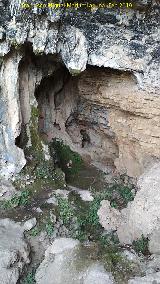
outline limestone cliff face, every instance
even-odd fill
[[[23,126],[29,123],[31,111],[31,105],[35,105],[35,94],[42,112],[45,112],[42,130],[48,138],[65,133],[65,139],[74,148],[84,155],[88,153],[91,160],[105,165],[111,159],[119,171],[124,172],[131,176],[138,176],[150,162],[160,158],[160,124],[159,120],[160,112],[160,80],[159,59],[160,55],[159,38],[160,10],[159,1],[137,1],[133,8],[123,8],[120,13],[119,8],[97,9],[92,10],[86,9],[44,9],[33,7],[23,10],[21,6],[21,1],[7,1],[1,0],[0,5],[0,87],[0,174],[6,176],[19,171],[25,164],[23,150],[15,146],[15,140],[21,132]],[[50,89],[44,98],[41,89],[46,78],[51,78]],[[74,75],[78,76],[65,79],[68,71],[65,76],[59,71],[66,68]],[[50,96],[50,103],[44,100],[46,96]],[[76,123],[71,123],[76,113]]]

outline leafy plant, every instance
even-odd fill
[[[134,199],[134,195],[129,187],[125,186],[120,186],[119,189],[120,194],[124,200],[124,201],[127,206],[127,203],[133,200]]]
[[[138,253],[141,253],[145,255],[149,254],[148,243],[148,238],[146,238],[142,235],[140,239],[133,241],[132,245],[134,250]]]
[[[54,171],[53,167],[53,163],[50,161],[41,160],[37,166],[36,165],[35,172],[36,178],[41,179],[48,179],[52,178],[53,172]]]
[[[61,219],[65,225],[70,224],[71,221],[74,215],[74,211],[69,202],[67,199],[64,199],[60,197],[58,197],[58,205],[59,215]]]
[[[28,273],[24,279],[21,283],[22,284],[35,284],[36,283],[35,278],[35,271],[33,270],[32,272],[28,272]]]
[[[38,235],[40,231],[40,229],[36,227],[32,229],[31,229],[29,233],[30,235],[34,237]]]
[[[115,202],[114,200],[110,202],[111,207],[116,208],[118,208],[118,206],[116,202],[116,200]]]
[[[99,224],[99,218],[97,213],[100,207],[100,203],[102,199],[101,198],[100,196],[96,196],[89,206],[88,209],[88,214],[86,214],[86,223],[88,223],[94,226],[98,226]]]
[[[124,184],[115,183],[115,184],[107,188],[106,189],[105,191],[101,193],[101,197],[102,195],[103,199],[106,199],[110,201],[111,208],[112,207],[121,209],[127,206],[128,202],[132,201],[134,199],[134,195],[132,192],[132,188],[131,188],[127,186],[122,185]]]
[[[23,190],[20,195],[17,194],[14,196],[9,200],[5,201],[1,203],[1,208],[6,209],[7,209],[19,206],[26,206],[29,202],[30,195],[30,191],[26,189],[27,190]]]
[[[100,245],[104,248],[108,247],[106,248],[108,248],[112,246],[117,247],[119,246],[119,241],[118,236],[114,233],[109,233],[105,235],[100,235],[99,240]],[[113,249],[112,250],[113,252]]]
[[[46,231],[48,236],[52,236],[52,235],[54,231],[54,227],[51,221],[48,221],[48,223],[46,223],[45,228]]]
[[[53,158],[58,161],[57,162],[58,166],[65,172],[66,176],[66,178],[70,176],[71,175],[75,175],[81,168],[83,163],[82,159],[78,153],[72,151],[69,146],[64,144],[62,140],[60,140],[54,139],[50,146],[52,152],[52,148],[54,151]]]

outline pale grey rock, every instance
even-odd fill
[[[132,241],[137,239],[144,235],[144,237],[149,237],[154,231],[154,238],[156,239],[159,234],[157,230],[160,228],[160,165],[158,162],[148,170],[140,177],[138,181],[138,185],[139,189],[135,197],[134,201],[129,204],[127,209],[123,209],[121,212],[122,216],[121,217],[121,222],[119,226],[117,231],[119,238],[122,243],[132,243]],[[157,246],[157,251],[159,250]]]
[[[71,26],[67,26],[63,31],[61,37],[61,41],[59,47],[59,48],[62,58],[63,61],[69,70],[73,75],[76,75],[82,71],[86,70],[87,59],[88,55],[87,54],[87,42],[85,37],[81,30],[77,28]]]
[[[38,213],[41,214],[43,214],[43,211],[40,207],[36,208],[38,207],[34,207],[33,210]]]
[[[48,21],[41,20],[43,21],[37,21],[36,26],[34,29],[35,34],[32,40],[33,45],[33,49],[36,54],[41,53],[43,53],[45,49],[46,45],[47,36],[48,28]]]
[[[2,40],[4,36],[4,30],[1,26],[0,28],[0,40]]]
[[[87,259],[86,256],[82,253],[82,249],[79,241],[77,240],[66,238],[61,238],[55,240],[51,246],[46,250],[44,259],[37,270],[36,275],[36,284],[62,284],[66,283],[67,284],[94,284],[98,282],[100,284],[113,284],[114,281],[110,273],[107,273],[102,265],[99,264]]]
[[[80,196],[83,201],[87,201],[90,202],[94,200],[94,198],[91,192],[88,190],[79,189],[79,188],[71,186],[69,186],[67,187],[73,191],[77,192]]]
[[[149,251],[153,254],[160,255],[160,227],[158,228],[156,228],[150,236],[149,239],[150,239],[149,242]]]
[[[104,230],[110,231],[117,230],[120,221],[121,215],[121,213],[116,209],[112,207],[111,206],[109,201],[107,200],[103,200],[102,202],[101,200],[101,204],[100,208],[97,213],[99,217],[99,221],[101,225],[106,229]]]
[[[144,270],[146,274],[146,275],[157,272],[158,271],[160,271],[160,255],[154,254],[152,254],[149,260],[146,265]]]
[[[146,276],[142,277],[135,277],[135,278],[128,281],[128,284],[159,284],[160,282],[160,272],[158,272],[156,273],[150,274]]]
[[[77,190],[78,193],[83,201],[85,201],[90,202],[94,200],[94,198],[91,193],[90,191],[86,190]]]
[[[6,34],[6,41],[12,45],[16,47],[20,47],[20,45],[24,44],[25,40],[27,39],[28,29],[27,30],[28,26],[29,25],[25,25],[22,29],[22,25],[21,23],[17,23],[13,20],[8,24]]]
[[[87,271],[86,276],[83,283],[86,284],[98,284],[96,283],[103,284],[113,284],[114,282],[113,277],[109,273],[107,274],[103,266],[99,264],[93,264],[92,267],[91,265]]]
[[[140,239],[142,236],[150,238],[149,248],[152,253],[160,253],[159,245],[160,229],[160,163],[156,163],[156,164],[146,171],[139,179],[137,184],[139,189],[133,201],[129,202],[128,206],[120,211],[114,208],[111,208],[109,201],[105,200],[101,201],[101,206],[98,212],[99,219],[102,226],[107,230],[117,230],[118,237],[121,243],[132,244],[133,240]]]
[[[141,259],[140,258],[136,253],[137,252],[133,251],[124,250],[121,255],[125,258],[129,260],[130,262],[134,263],[138,264],[136,263],[140,264]]]
[[[61,189],[57,189],[55,192],[56,195],[61,197],[65,199],[68,199],[69,191],[67,190]]]
[[[23,227],[24,231],[28,231],[35,227],[37,223],[37,222],[36,218],[34,218],[27,220],[23,225]]]
[[[49,149],[48,145],[47,145],[43,143],[42,142],[42,146],[45,160],[48,161],[51,159],[50,152],[49,154]]]
[[[0,57],[2,57],[8,53],[9,53],[10,49],[10,44],[8,42],[4,41],[0,42]]]
[[[15,194],[18,194],[17,190],[15,188],[10,181],[5,179],[1,179],[0,182],[0,200],[8,200],[12,198]]]
[[[21,118],[19,97],[18,90],[19,79],[18,76],[18,69],[19,61],[21,60],[21,56],[16,53],[10,58],[6,58],[3,62],[0,72],[0,82],[1,86],[0,95],[1,108],[0,115],[0,165],[1,165],[0,170],[0,176],[3,176],[7,178],[11,176],[12,174],[17,173],[22,169],[26,162],[24,157],[23,150],[15,146],[15,138],[20,134]]]
[[[56,205],[58,204],[57,200],[55,196],[51,197],[45,201],[47,202],[45,203]]]
[[[58,30],[57,26],[53,26],[55,27],[50,28],[47,33],[47,37],[46,42],[45,51],[44,49],[45,54],[56,54],[57,50],[58,36]]]
[[[19,224],[9,219],[4,219],[0,220],[0,283],[7,284],[16,284],[18,280],[24,266],[30,262],[29,256],[30,250],[28,245],[24,239],[24,234],[23,236],[24,231],[23,227]]]

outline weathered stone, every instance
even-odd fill
[[[69,189],[79,194],[80,196],[83,201],[89,201],[87,202],[92,201],[94,200],[94,198],[92,194],[89,190],[85,190],[77,188],[72,186],[68,186]]]
[[[64,238],[60,238],[55,240],[51,246],[46,250],[45,254],[45,258],[43,262],[42,262],[37,270],[36,275],[36,284],[43,284],[45,283],[50,284],[63,284],[64,282],[67,284],[73,284],[77,283],[78,284],[82,283],[87,284],[94,284],[98,282],[100,284],[110,284],[114,283],[113,277],[105,271],[104,267],[98,263],[94,263],[91,260],[87,259],[86,254],[84,255],[79,241],[71,239]]]
[[[156,284],[160,283],[160,272],[158,272],[156,273],[150,274],[146,276],[142,277],[135,277],[135,278],[128,281],[128,284]]]
[[[159,227],[157,228],[156,228],[150,236],[149,245],[149,251],[153,254],[155,254],[160,255],[160,227]]]
[[[112,231],[117,230],[120,220],[121,214],[117,209],[113,208],[110,206],[110,202],[108,200],[105,200],[101,201],[101,206],[97,213],[99,217],[100,224],[108,231]]]
[[[52,139],[55,133],[59,138],[64,133],[64,139],[74,149],[91,161],[103,168],[109,163],[116,166],[119,171],[134,177],[138,177],[152,161],[160,158],[159,111],[160,107],[159,96],[160,92],[159,83],[160,78],[159,65],[159,33],[158,29],[159,23],[159,0],[137,2],[130,8],[123,7],[122,14],[118,9],[102,8],[87,10],[61,7],[57,9],[47,8],[41,9],[33,5],[28,9],[23,9],[19,0],[7,1],[0,6],[1,21],[0,48],[0,56],[4,57],[1,74],[1,95],[3,114],[6,118],[1,121],[1,110],[0,114],[0,140],[2,145],[0,151],[0,159],[1,173],[8,177],[21,169],[25,163],[23,152],[15,146],[14,139],[20,135],[21,130],[30,116],[29,94],[33,98],[34,93],[43,78],[53,75],[57,61],[62,61],[72,74],[76,75],[87,68],[89,71],[83,73],[77,85],[74,80],[70,80],[67,87],[61,89],[66,84],[65,77],[56,84],[54,80],[54,90],[46,91],[43,102],[47,107],[45,125],[49,126],[45,134],[48,140]],[[103,69],[92,73],[88,65],[107,68],[108,75]],[[24,54],[25,49],[27,54],[25,68],[20,68]],[[90,139],[84,142],[84,137],[82,137],[81,130],[86,132]],[[54,105],[54,98],[58,103],[61,99],[61,110]],[[21,56],[15,56],[13,49],[19,50]],[[70,123],[73,117],[77,113],[77,121]],[[66,105],[68,93],[72,98]],[[49,60],[53,72],[49,72]],[[39,56],[35,57],[34,54],[42,56],[43,65]],[[12,122],[7,118],[13,115]],[[11,101],[13,105],[13,111],[11,111]],[[12,149],[11,154],[7,149]],[[34,53],[31,52],[31,44]],[[61,133],[57,130],[61,127]],[[51,114],[49,108],[53,109]],[[20,81],[20,88],[17,87]],[[47,95],[50,99],[47,102]],[[43,72],[45,68],[48,72]],[[30,74],[28,79],[26,74]]]
[[[25,164],[25,160],[24,156],[23,151],[15,146],[15,139],[20,133],[21,120],[21,116],[19,104],[18,81],[18,65],[21,58],[20,54],[14,54],[13,57],[4,60],[1,68],[0,79],[1,88],[0,93],[1,108],[0,115],[1,119],[0,128],[0,165],[1,163],[0,171],[0,175],[3,176],[8,177],[14,173],[19,172]]]
[[[157,163],[147,171],[140,177],[138,181],[138,185],[139,189],[133,201],[129,203],[127,207],[119,211],[117,209],[111,208],[109,202],[104,200],[98,212],[99,217],[101,225],[107,230],[117,230],[118,237],[121,243],[130,244],[135,240],[139,239],[143,236],[146,237],[151,238],[150,245],[151,252],[155,253],[159,253],[159,247],[158,243],[159,239],[160,217],[160,164]]]
[[[80,30],[76,28],[71,26],[67,26],[64,30],[62,34],[62,41],[59,47],[61,54],[63,62],[64,62],[71,73],[71,74],[76,75],[85,70],[87,62],[87,46],[86,39],[84,35]],[[83,51],[83,52],[80,51],[84,50]]]
[[[17,190],[15,188],[10,181],[1,179],[0,182],[0,200],[8,200],[12,198],[15,194],[18,194]]]
[[[37,222],[36,218],[33,218],[28,220],[24,223],[23,228],[26,232],[27,231],[31,230],[32,228],[36,226]]]
[[[9,43],[5,42],[7,41],[4,41],[0,42],[0,57],[2,57],[7,54],[10,50],[10,46]]]
[[[105,284],[114,284],[113,279],[110,274],[107,274],[103,266],[102,266],[98,264],[96,264],[92,265],[87,271],[85,279],[84,277],[84,282],[82,283],[87,284],[98,284],[96,283]]]
[[[24,265],[29,263],[30,262],[29,257],[29,253],[30,251],[28,245],[25,241],[23,235],[24,231],[23,227],[19,224],[12,221],[8,219],[3,219],[1,220],[0,221],[0,283],[7,284],[16,284],[18,280],[24,266]]]

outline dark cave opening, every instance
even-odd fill
[[[77,76],[72,76],[62,62],[56,56],[44,55],[35,55],[34,55],[31,49],[21,61],[19,67],[19,88],[21,116],[21,133],[15,140],[15,144],[22,149],[30,142],[27,133],[32,114],[32,108],[35,108],[38,115],[37,122],[38,132],[42,140],[49,143],[54,139],[58,139],[71,148],[71,150],[76,152],[89,163],[93,163],[104,166],[109,164],[114,165],[114,160],[118,157],[119,153],[115,135],[110,126],[109,121],[109,115],[110,107],[101,102],[101,98],[105,97],[105,92],[119,92],[122,88],[127,89],[129,84],[134,85],[136,81],[132,73],[127,71],[125,72],[102,67],[95,67],[88,65],[86,70]]]

